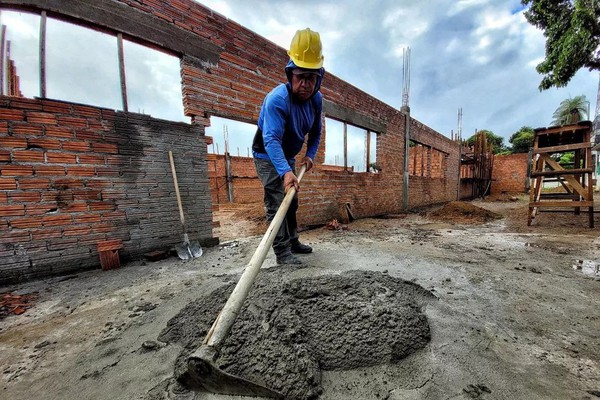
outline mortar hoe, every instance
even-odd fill
[[[257,396],[275,398],[283,398],[283,394],[262,385],[228,373],[219,369],[216,362],[222,347],[234,323],[251,288],[281,225],[293,198],[297,191],[293,186],[288,191],[255,252],[230,296],[208,332],[201,346],[188,357],[188,366],[187,375],[184,379],[191,389],[204,389],[214,393],[234,395]],[[306,171],[307,166],[303,165],[297,178],[299,183]]]

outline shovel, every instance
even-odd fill
[[[192,242],[190,243],[187,232],[180,194],[172,152],[170,150],[168,153],[177,200],[181,223],[182,223],[184,238],[183,243],[175,246],[176,251],[180,259],[186,260],[199,257],[203,254],[203,250],[197,241]]]
[[[208,332],[201,346],[188,357],[188,370],[184,379],[191,389],[204,389],[214,393],[233,395],[257,396],[273,398],[283,398],[283,394],[262,385],[228,373],[219,369],[216,362],[222,347],[237,317],[281,225],[296,191],[293,186],[288,191],[255,252],[245,269],[233,291]],[[298,181],[301,180],[307,168],[303,165],[298,176]]]

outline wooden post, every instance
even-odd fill
[[[46,98],[46,35],[46,31],[47,15],[46,11],[42,11],[40,21],[39,46],[39,53],[40,71],[39,69],[40,77],[40,98]]]
[[[126,112],[128,112],[128,105],[126,83],[126,77],[124,61],[123,41],[122,34],[118,32],[117,36],[118,52],[119,68],[120,76],[121,90],[123,109]]]

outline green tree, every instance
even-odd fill
[[[581,95],[573,98],[569,98],[562,101],[559,107],[554,111],[552,125],[565,125],[579,122],[580,121],[588,119],[588,112],[587,110],[589,103],[586,99],[585,95]]]
[[[528,126],[522,126],[520,130],[516,132],[510,137],[509,141],[512,145],[512,153],[527,153],[533,146],[534,139],[535,133],[533,128]]]
[[[565,87],[571,79],[580,68],[585,67],[591,70],[600,70],[600,52],[596,52],[600,43],[600,24],[598,16],[600,15],[600,1],[596,0],[521,0],[522,4],[529,7],[524,14],[529,23],[541,29],[546,39],[546,51],[545,60],[536,66],[536,71],[544,76],[539,86],[540,91],[553,87]]]
[[[478,133],[484,132],[488,140],[488,142],[492,144],[493,152],[494,154],[498,154],[506,151],[507,150],[504,144],[504,138],[500,136],[495,135],[492,131],[486,130],[480,130]],[[467,141],[468,146],[473,147],[475,143],[477,133],[473,135]]]

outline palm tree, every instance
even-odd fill
[[[573,124],[589,118],[587,108],[589,103],[584,95],[580,95],[573,98],[569,98],[562,101],[554,113],[553,118],[552,125],[564,125]]]

